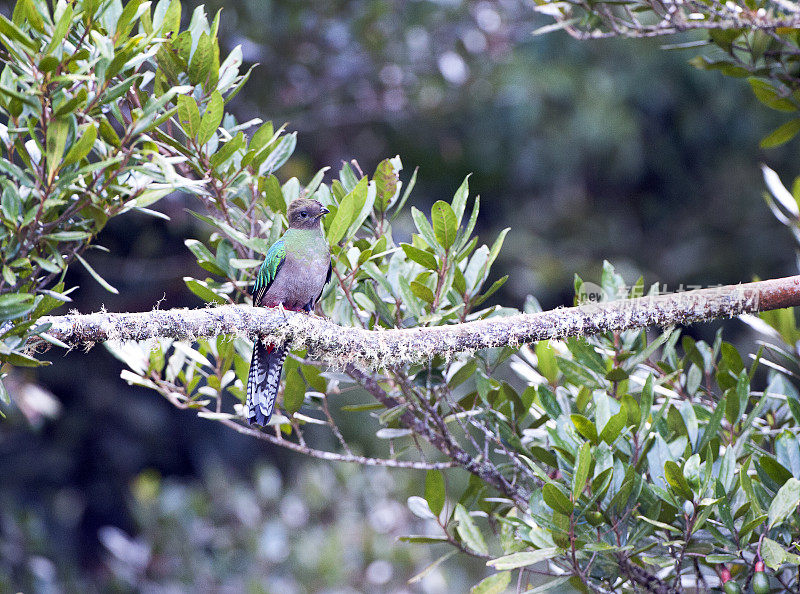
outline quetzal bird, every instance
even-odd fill
[[[289,229],[269,249],[260,267],[252,288],[253,304],[257,306],[274,307],[282,305],[286,310],[311,312],[331,276],[331,258],[329,246],[322,229],[321,220],[329,211],[315,199],[299,198],[290,203],[287,214]],[[261,339],[256,339],[247,384],[247,414],[249,423],[266,426],[272,414],[278,392],[282,367],[288,352],[282,345],[264,345]]]

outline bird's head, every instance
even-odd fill
[[[313,229],[318,228],[320,220],[324,215],[329,213],[329,210],[316,200],[305,198],[298,198],[290,203],[287,216],[290,228],[301,229]]]

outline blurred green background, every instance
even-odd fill
[[[606,258],[632,283],[640,275],[669,287],[738,282],[790,274],[797,268],[790,238],[764,207],[759,162],[766,162],[788,181],[796,174],[796,141],[778,150],[759,151],[758,140],[783,121],[757,102],[746,83],[690,67],[691,51],[664,51],[659,45],[676,40],[578,42],[559,32],[534,38],[530,32],[548,21],[533,12],[531,3],[514,0],[492,2],[363,0],[324,2],[246,0],[204,5],[209,14],[223,8],[221,35],[223,52],[241,44],[246,63],[260,64],[232,107],[239,119],[268,118],[300,132],[297,154],[279,174],[308,181],[317,169],[354,159],[369,173],[383,157],[401,155],[405,180],[418,165],[420,179],[410,201],[423,210],[438,199],[448,199],[468,173],[472,192],[482,195],[479,234],[488,242],[505,226],[512,227],[496,271],[512,277],[494,301],[519,308],[530,293],[548,307],[571,304],[573,274],[595,281]],[[0,591],[283,592],[465,592],[484,570],[461,555],[451,558],[417,582],[406,581],[448,549],[397,544],[396,536],[433,529],[407,511],[404,498],[422,492],[423,473],[374,470],[314,462],[238,435],[125,384],[119,377],[120,364],[101,348],[51,357],[55,364],[34,374],[17,372],[10,387],[17,405],[0,425]],[[209,232],[184,212],[188,199],[175,195],[158,204],[171,223],[130,215],[114,220],[100,238],[111,253],[95,255],[91,264],[121,292],[109,295],[81,270],[73,271],[75,309],[129,311],[201,305],[183,285],[182,276],[200,273],[182,240]],[[184,1],[184,21],[194,8]]]

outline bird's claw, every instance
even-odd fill
[[[289,320],[288,319],[286,315],[286,310],[281,302],[277,305],[277,307],[282,314],[284,318],[285,321]]]

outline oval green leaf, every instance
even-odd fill
[[[451,206],[445,202],[440,200],[434,204],[431,211],[434,234],[438,243],[447,251],[455,241],[458,225],[456,216]]]

